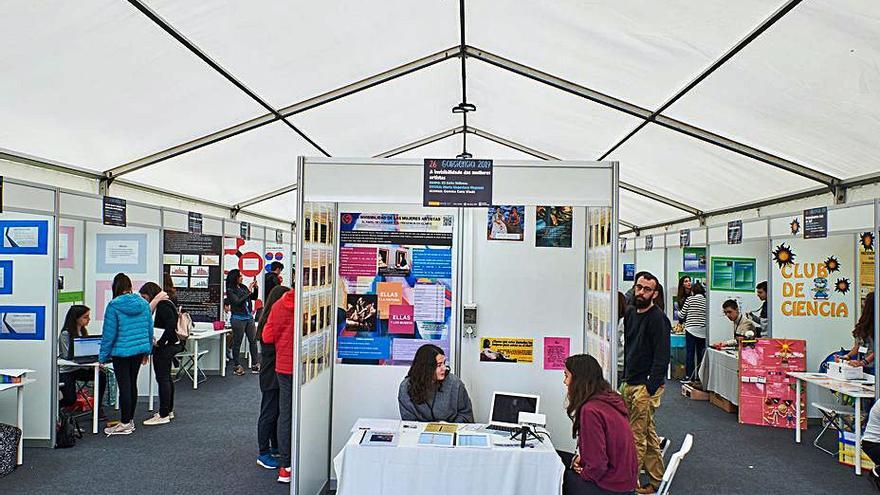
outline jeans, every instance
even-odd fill
[[[661,400],[665,387],[660,387],[653,395],[649,395],[645,385],[633,385],[625,384],[623,392],[623,397],[629,412],[629,421],[634,437],[638,458],[639,467],[644,470],[648,477],[650,485],[657,489],[661,483],[665,468],[653,416],[656,409],[660,406]]]
[[[880,443],[876,443],[867,441],[862,441],[862,450],[876,465],[880,465]]]
[[[143,355],[137,355],[128,357],[112,357],[113,366],[117,381],[118,386],[121,415],[120,421],[124,424],[130,423],[133,419],[138,398],[137,385],[137,379],[143,357]]]
[[[271,448],[279,449],[278,435],[279,405],[279,389],[263,390],[261,401],[260,412],[257,431],[258,435],[258,444],[260,456],[261,455],[270,453]]]
[[[699,369],[699,364],[702,360],[706,346],[706,338],[700,338],[695,336],[688,332],[685,332],[686,340],[686,378],[691,379],[695,377],[695,370]]]
[[[256,363],[259,362],[256,341],[256,327],[253,320],[237,320],[233,319],[231,323],[233,338],[232,356],[233,366],[240,366],[240,349],[243,339],[246,333],[248,339],[252,361]]]
[[[292,439],[292,397],[293,375],[277,374],[279,385],[279,415],[277,425],[277,434],[279,442],[279,449],[280,457],[279,462],[281,467],[291,467]]]
[[[574,458],[574,454],[562,451],[556,451],[566,468],[563,480],[563,495],[629,495],[635,492],[613,492],[605,490],[601,488],[593,482],[585,480],[576,472],[571,467]]]
[[[76,382],[92,382],[94,379],[94,372],[92,368],[87,369],[77,369],[69,373],[64,373],[60,374],[59,379],[64,385],[61,391],[63,396],[60,402],[60,407],[68,407],[74,404],[77,400],[76,393]],[[94,407],[101,408],[103,404],[103,401],[107,385],[107,380],[102,369],[98,374],[98,381],[97,388],[98,392],[97,397],[93,397],[94,403]]]
[[[182,344],[171,344],[154,348],[153,359],[153,364],[155,376],[158,385],[159,401],[159,413],[161,417],[167,417],[174,409],[174,383],[171,374],[172,361],[175,355],[182,350]]]

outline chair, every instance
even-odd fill
[[[817,448],[833,456],[837,456],[839,452],[832,452],[819,445],[819,440],[829,428],[839,432],[845,430],[845,417],[854,418],[855,413],[854,407],[849,407],[838,404],[827,404],[814,402],[810,404],[817,409],[823,416],[824,427],[816,437],[812,444]]]
[[[670,485],[681,462],[691,449],[693,442],[693,436],[690,434],[686,434],[680,450],[672,455],[664,473],[661,483],[657,491],[657,495],[666,495],[669,493]]]

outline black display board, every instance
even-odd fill
[[[691,242],[691,233],[690,229],[681,229],[680,232],[680,247],[689,247]]]
[[[195,322],[213,322],[221,319],[221,279],[222,237],[165,230],[163,245],[163,272],[171,276],[177,293],[177,304],[188,312]]]
[[[425,159],[423,171],[423,206],[440,207],[487,207],[492,205],[493,160],[453,159]]]
[[[250,240],[251,232],[250,228],[250,224],[247,222],[240,222],[240,237],[245,240]]]
[[[195,212],[188,212],[188,232],[196,234],[201,234],[203,230],[203,221],[202,214]]]
[[[652,251],[653,249],[653,236],[651,235],[646,235],[645,240],[645,250],[648,251]]]
[[[827,206],[818,208],[806,209],[803,214],[804,222],[803,237],[807,239],[824,238],[828,236],[828,217]]]
[[[103,201],[102,216],[104,225],[126,227],[127,225],[127,211],[126,200],[121,198],[116,198],[108,196],[103,196]]]
[[[727,236],[728,244],[741,244],[743,236],[743,229],[742,220],[736,220],[728,222],[727,230]]]

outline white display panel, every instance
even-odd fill
[[[22,209],[49,212],[54,211],[55,199],[55,192],[49,189],[16,183],[8,180],[3,184],[3,209],[9,209],[18,208]]]
[[[707,344],[715,343],[733,338],[733,323],[722,313],[722,305],[726,299],[734,299],[738,301],[744,311],[751,312],[759,310],[761,303],[754,290],[747,292],[726,291],[721,289],[713,289],[707,285],[708,307],[708,323]],[[719,244],[710,246],[708,263],[709,267],[709,272],[711,276],[711,258],[720,257],[754,258],[756,262],[756,270],[755,283],[768,280],[768,240],[746,241],[738,245]],[[768,316],[770,309],[768,304]]]
[[[874,204],[865,204],[863,205],[841,208],[828,209],[828,229],[829,233],[856,230],[870,230],[874,222]]]
[[[331,458],[329,438],[331,416],[329,412],[332,390],[331,383],[333,379],[330,372],[321,373],[313,380],[302,386],[300,399],[302,406],[299,413],[298,421],[301,426],[300,430],[299,445],[294,444],[294,448],[300,449],[299,464],[296,470],[297,475],[295,479],[299,486],[299,493],[308,495],[319,494],[329,478],[330,465],[327,460]],[[357,395],[348,397],[363,397]]]
[[[43,254],[0,254],[0,261],[10,262],[4,270],[2,287],[10,287],[0,292],[0,308],[6,308],[3,313],[25,315],[18,326],[13,319],[9,321],[24,340],[11,340],[5,324],[0,333],[4,334],[0,342],[0,368],[22,368],[35,370],[26,377],[37,381],[25,386],[23,397],[24,417],[24,439],[47,440],[51,438],[54,422],[52,396],[54,361],[55,312],[53,294],[55,287],[53,276],[54,258],[56,249],[55,224],[53,216],[19,213],[7,211],[0,214],[0,222],[15,221],[38,222],[43,226],[38,228],[45,236],[45,248],[37,250]],[[16,393],[6,392],[0,395],[0,422],[16,425]],[[42,332],[42,338],[38,338],[37,332]],[[10,269],[12,280],[9,284]]]

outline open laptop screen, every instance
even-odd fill
[[[99,355],[101,343],[101,337],[74,337],[74,358],[97,356]]]
[[[493,402],[491,422],[496,423],[507,423],[516,425],[519,421],[519,412],[537,413],[538,405],[538,398],[533,396],[528,396],[509,394],[495,393],[493,397]]]

